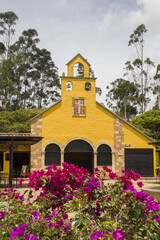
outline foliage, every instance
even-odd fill
[[[129,240],[138,239],[159,239],[160,231],[160,219],[159,204],[148,194],[144,190],[137,191],[134,186],[132,181],[138,181],[137,184],[140,188],[144,185],[139,181],[140,175],[132,170],[128,172],[123,171],[121,176],[118,176],[105,166],[102,171],[95,169],[95,174],[90,174],[83,168],[80,169],[71,164],[63,163],[63,169],[58,168],[54,165],[47,167],[46,170],[35,171],[29,175],[29,182],[28,186],[35,190],[29,191],[25,197],[27,197],[24,202],[24,196],[11,189],[5,189],[1,192],[0,197],[1,206],[0,213],[0,239],[5,240],[9,239],[42,240],[52,239],[56,240],[73,240],[103,239],[116,240],[125,239]],[[104,184],[104,177],[108,177],[116,182],[109,184]],[[32,200],[35,192],[37,196],[36,200]],[[75,215],[72,219],[70,216],[74,210]]]
[[[130,120],[129,119],[137,114],[137,108],[136,106],[138,93],[136,84],[133,83],[123,79],[116,79],[115,81],[111,82],[111,89],[109,89],[109,86],[107,86],[108,92],[106,96],[107,96],[106,103],[107,101],[108,106],[114,110],[115,112],[126,120]]]
[[[160,108],[160,64],[158,64],[156,69],[156,73],[154,77],[155,82],[156,82],[153,93],[156,94],[157,94],[157,105],[159,110]]]
[[[152,109],[154,110],[147,111],[146,113],[136,117],[136,118],[130,121],[130,123],[146,134],[152,138],[158,140],[156,141],[160,140],[160,110],[156,109]]]
[[[15,31],[14,27],[18,18],[13,12],[7,12],[5,13],[0,13],[0,34],[4,40],[4,43],[0,41],[0,104],[2,110],[9,111],[16,110],[20,108],[40,108],[48,106],[49,104],[57,101],[60,96],[59,92],[60,88],[60,83],[58,74],[58,70],[53,61],[51,57],[51,53],[47,50],[38,48],[38,43],[40,42],[37,31],[34,29],[30,29],[23,31],[21,36],[19,37],[17,41],[11,44],[12,37]]]
[[[10,50],[11,43],[12,39],[13,34],[14,36],[15,31],[14,26],[16,23],[16,22],[18,19],[17,15],[13,12],[11,11],[7,11],[9,12],[0,13],[0,35],[2,35],[4,40],[4,43],[1,42],[1,51],[2,49],[4,50],[0,52],[0,54],[5,54],[6,52],[6,57],[8,58]]]
[[[30,109],[26,110],[24,109],[20,109],[15,111],[9,112],[10,111],[6,112],[2,111],[0,113],[0,132],[30,132],[30,125],[29,121],[30,119],[38,114],[44,110],[42,109]]]

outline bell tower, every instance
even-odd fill
[[[87,61],[87,60],[83,58],[80,54],[77,54],[74,58],[67,63],[68,69],[68,77],[80,77],[89,78],[90,76],[90,65]]]
[[[67,77],[63,72],[61,79],[61,86],[62,104],[69,110],[71,106],[72,117],[86,117],[87,115],[88,110],[91,109],[91,104],[92,106],[96,104],[96,87],[95,83],[96,79],[93,74],[90,77],[90,65],[86,59],[79,54],[76,55],[76,56],[67,63]]]

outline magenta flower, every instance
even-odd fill
[[[160,214],[159,216],[157,216],[156,220],[160,225]]]
[[[40,220],[41,220],[41,217],[37,211],[35,211],[31,214],[33,215],[35,219]]]
[[[122,230],[118,229],[114,231],[113,230],[113,235],[115,240],[126,240],[124,233],[123,234]]]
[[[137,182],[137,184],[141,189],[142,187],[144,184],[140,181],[141,182]]]
[[[19,179],[18,186],[21,186],[22,184],[22,182],[26,181],[23,179]]]
[[[65,195],[65,198],[68,200],[72,200],[73,198],[73,196],[71,195]]]
[[[118,176],[114,173],[112,172],[109,172],[109,175],[110,179],[116,179],[117,177]]]
[[[40,239],[35,236],[34,236],[30,239],[33,240],[38,240]]]
[[[63,217],[64,220],[68,218],[68,214],[64,214]]]
[[[23,237],[24,236],[25,228],[28,224],[23,224],[23,225],[19,227],[15,227],[13,232],[11,233],[11,237],[9,238],[13,239],[19,236],[19,237]]]
[[[4,212],[2,211],[0,211],[0,219],[4,219]]]
[[[25,234],[25,240],[30,240],[30,236],[29,232],[26,236]]]
[[[107,172],[111,172],[113,171],[106,166],[103,166],[103,170],[105,170]]]
[[[48,224],[48,228],[55,227],[55,224],[51,222],[51,223]]]
[[[92,233],[90,237],[90,239],[94,239],[98,240],[99,238],[103,238],[104,236],[105,235],[101,232],[99,231],[95,231],[97,232]]]

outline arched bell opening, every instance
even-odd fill
[[[94,168],[94,158],[93,149],[89,143],[83,140],[73,140],[65,147],[64,152],[64,161],[69,163],[72,164],[79,166],[77,167],[82,167],[86,169],[90,172],[93,172]]]
[[[73,68],[73,73],[74,77],[84,77],[84,68],[83,64],[79,63],[76,63]]]

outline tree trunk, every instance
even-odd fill
[[[127,121],[126,112],[126,95],[124,98],[124,117],[125,121]]]

